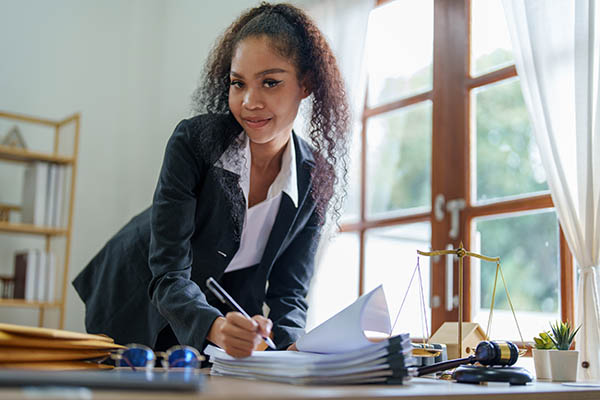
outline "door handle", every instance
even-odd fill
[[[447,311],[451,311],[454,307],[453,279],[454,260],[455,254],[447,254],[446,257],[446,276],[445,307]],[[453,246],[449,243],[446,247],[447,250],[452,250]]]
[[[451,217],[450,224],[451,222],[451,228],[449,232],[449,237],[453,239],[458,239],[460,230],[459,221],[459,217],[460,211],[464,209],[466,204],[465,199],[455,199],[447,202],[446,207],[447,211],[450,213]]]
[[[434,204],[434,216],[437,221],[442,221],[444,218],[446,210],[450,215],[450,226],[449,237],[452,239],[456,239],[459,237],[460,229],[459,221],[460,211],[464,209],[466,205],[465,200],[460,198],[446,201],[444,195],[440,193],[435,197]]]

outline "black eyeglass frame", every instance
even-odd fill
[[[161,352],[155,351],[146,345],[134,343],[130,343],[123,348],[111,353],[111,359],[115,361],[116,366],[125,368],[130,367],[134,372],[138,369],[152,370],[154,369],[157,358],[161,358],[161,367],[166,370],[178,370],[191,368],[190,366],[176,367],[170,365],[185,360],[180,358],[175,360],[171,363],[169,361],[170,356],[177,350],[190,351],[195,356],[195,360],[199,365],[206,359],[195,347],[184,345],[176,345],[171,347],[165,351]],[[126,351],[135,349],[144,351],[152,356],[145,365],[135,366],[124,354]],[[129,365],[125,366],[119,365],[121,360],[123,360]]]

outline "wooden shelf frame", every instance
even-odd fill
[[[9,233],[16,233],[37,235],[56,236],[65,236],[69,231],[65,228],[61,228],[29,224],[13,223],[8,222],[0,221],[0,232]]]
[[[21,299],[0,299],[0,305],[4,307],[32,308],[59,308],[63,306],[63,302],[48,302],[28,301]]]
[[[64,156],[45,153],[41,152],[31,151],[0,145],[0,159],[12,161],[26,162],[39,161],[50,162],[65,165],[69,165],[74,162],[73,158]]]
[[[67,288],[71,248],[75,187],[77,172],[77,161],[79,145],[80,126],[81,114],[76,113],[61,120],[54,120],[15,113],[0,111],[0,119],[47,126],[54,129],[53,152],[43,152],[27,150],[5,146],[0,146],[0,161],[19,162],[25,163],[39,161],[59,164],[68,166],[71,170],[70,182],[66,182],[69,189],[69,195],[62,201],[68,201],[67,218],[67,225],[63,227],[54,227],[15,223],[0,221],[0,233],[12,234],[40,235],[45,237],[45,251],[50,251],[52,238],[65,237],[64,264],[62,270],[57,268],[63,276],[56,276],[61,285],[57,295],[58,300],[54,302],[48,302],[26,301],[22,299],[0,299],[0,307],[27,308],[38,309],[38,324],[41,328],[44,324],[45,309],[58,309],[59,313],[58,326],[61,330],[64,326],[65,312],[65,303]],[[59,147],[61,136],[61,129],[70,124],[74,124],[74,136],[72,141],[73,147],[70,155],[59,154]],[[5,208],[9,207],[14,210],[21,207],[1,205]]]

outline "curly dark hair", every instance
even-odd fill
[[[266,36],[277,53],[291,60],[297,70],[299,82],[305,82],[311,91],[308,137],[313,148],[316,164],[311,172],[312,182],[311,192],[321,223],[324,224],[329,210],[334,221],[338,220],[347,184],[347,157],[348,135],[351,120],[344,82],[337,65],[335,57],[326,40],[316,25],[306,13],[294,6],[285,3],[273,4],[262,2],[259,6],[246,11],[230,25],[216,43],[209,55],[200,85],[193,95],[193,107],[195,112],[202,113],[230,114],[228,101],[229,93],[231,60],[238,43],[248,37]]]

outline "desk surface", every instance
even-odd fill
[[[600,387],[572,387],[550,382],[536,382],[523,386],[513,386],[497,383],[482,385],[461,384],[425,378],[416,378],[406,385],[312,386],[298,386],[276,383],[253,381],[223,377],[207,377],[203,391],[199,393],[180,394],[161,392],[123,392],[91,390],[82,388],[68,389],[18,389],[0,390],[0,398],[20,399],[45,398],[43,399],[68,398],[119,400],[124,399],[167,399],[171,400],[188,399],[217,400],[276,400],[291,399],[295,400],[325,398],[339,400],[374,399],[415,399],[419,400],[448,399],[483,399],[540,400],[567,399],[571,400],[584,399],[600,399]]]

